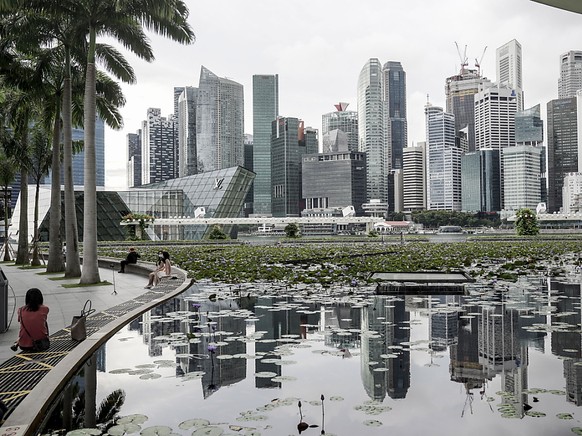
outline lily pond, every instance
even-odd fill
[[[178,298],[167,301],[131,322],[103,346],[70,384],[47,418],[42,434],[177,435],[384,435],[388,434],[475,435],[504,434],[537,435],[582,434],[582,316],[581,273],[573,269],[558,278],[536,273],[520,276],[517,281],[483,280],[468,284],[464,295],[429,295],[375,296],[374,286],[257,283],[226,285],[205,280],[199,281]],[[82,429],[83,423],[95,420],[92,428]],[[67,433],[63,428],[78,428]]]

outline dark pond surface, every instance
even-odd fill
[[[582,355],[580,274],[548,281],[538,276],[512,283],[476,283],[467,286],[469,296],[374,296],[372,288],[286,288],[267,285],[248,285],[240,289],[200,282],[180,297],[167,302],[130,323],[97,353],[96,405],[117,389],[126,392],[116,425],[107,434],[250,435],[381,435],[394,434],[541,435],[582,434]],[[90,383],[82,375],[73,380],[73,391],[89,388]],[[54,422],[43,431],[47,434],[63,425]]]

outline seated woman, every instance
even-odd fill
[[[163,251],[158,254],[158,260],[156,269],[149,274],[149,279],[148,283],[145,287],[146,289],[150,289],[158,284],[161,278],[167,276],[171,276],[171,267],[170,256],[167,251]]]
[[[33,341],[48,337],[48,331],[47,316],[49,312],[49,308],[43,304],[43,296],[41,291],[36,288],[32,288],[27,291],[25,298],[25,305],[18,310],[18,320],[20,323],[19,337],[17,343],[12,346],[13,350],[16,351],[16,346],[20,347],[23,351],[28,352],[35,351]]]

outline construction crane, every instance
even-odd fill
[[[461,63],[461,71],[460,73],[461,75],[465,73],[465,68],[468,64],[468,59],[466,55],[467,49],[467,45],[465,45],[463,55],[461,55],[461,51],[460,51],[458,43],[455,41],[455,43],[457,50]]]
[[[478,61],[476,57],[475,60],[475,66],[477,69],[478,75],[481,76],[481,67],[484,56],[487,49],[487,47],[486,45],[479,60]]]

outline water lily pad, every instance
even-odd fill
[[[582,427],[574,427],[572,429],[571,427],[571,431],[575,434],[578,435],[582,435]]]
[[[569,420],[573,419],[573,415],[569,413],[559,413],[555,416],[559,419],[565,420]]]
[[[331,396],[329,399],[329,401],[344,401],[344,398],[340,396]]]
[[[99,429],[93,428],[89,428],[87,429],[79,429],[71,431],[66,433],[66,436],[78,436],[97,435],[101,435],[101,431]]]
[[[546,413],[538,411],[534,411],[531,410],[527,411],[524,413],[528,416],[535,417],[545,417],[546,415]]]
[[[144,423],[149,419],[146,415],[140,414],[131,414],[133,415],[129,415],[121,417],[117,420],[117,424],[126,424],[131,423],[135,424],[140,425]]]
[[[205,419],[195,418],[194,419],[190,419],[182,422],[179,424],[179,428],[184,430],[188,430],[192,428],[202,427],[209,426],[210,423],[211,422]]]
[[[157,373],[148,373],[140,376],[139,378],[143,380],[157,379],[162,377],[162,375]]]
[[[224,431],[222,428],[214,426],[204,426],[206,427],[201,427],[195,430],[192,434],[192,436],[219,436],[223,435]]]
[[[363,424],[370,427],[379,427],[383,425],[384,424],[380,421],[376,420],[367,420],[366,422],[365,420]]]
[[[121,374],[128,373],[134,369],[130,368],[119,368],[121,369],[117,369],[111,370],[108,372],[111,374]]]
[[[255,373],[255,377],[260,378],[272,378],[277,376],[279,374],[277,374],[273,372],[263,371],[264,372],[259,372]]]
[[[140,433],[141,436],[170,436],[172,433],[172,428],[167,426],[152,426],[142,430]]]
[[[131,434],[139,432],[141,430],[141,426],[137,424],[133,423],[122,424],[116,425],[108,429],[108,434],[114,436],[122,436]]]
[[[276,376],[271,379],[271,381],[276,382],[292,381],[296,381],[297,379],[296,377],[290,376]]]

